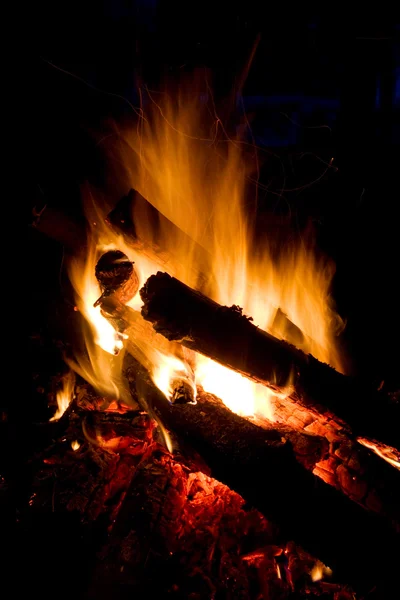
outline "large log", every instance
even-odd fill
[[[325,582],[312,583],[311,571],[318,561],[293,544],[276,544],[277,528],[257,511],[248,509],[243,498],[228,487],[209,476],[211,471],[201,458],[189,445],[181,443],[181,451],[172,455],[157,444],[157,429],[147,416],[133,412],[123,414],[81,409],[70,414],[68,429],[46,449],[36,455],[30,468],[33,480],[29,506],[24,493],[19,520],[28,531],[19,540],[21,548],[27,546],[28,540],[34,540],[35,551],[26,562],[31,580],[38,582],[45,577],[46,585],[41,587],[41,598],[50,598],[62,577],[62,568],[69,567],[68,598],[75,587],[85,599],[143,597],[211,598],[215,592],[217,597],[247,600],[283,600],[291,589],[300,598],[310,598],[332,585],[331,600],[334,592],[342,590],[344,586]],[[61,553],[63,557],[62,566],[53,558]],[[80,445],[71,450],[71,443],[78,440]],[[102,402],[98,397],[93,407]],[[67,539],[68,547],[62,554]]]
[[[155,330],[170,340],[178,341],[188,348],[199,352],[257,382],[279,389],[292,382],[296,393],[290,397],[301,406],[319,413],[334,415],[347,423],[355,435],[373,438],[394,447],[400,447],[400,405],[389,396],[374,389],[364,382],[340,373],[331,367],[306,354],[284,341],[276,338],[256,327],[240,308],[235,306],[229,308],[218,304],[202,294],[165,273],[158,272],[147,280],[140,292],[143,303],[142,314],[146,320],[151,321]]]
[[[132,395],[145,397],[168,428],[190,443],[204,458],[212,470],[213,475],[239,493],[249,503],[278,525],[283,539],[293,539],[311,553],[315,553],[332,568],[337,576],[351,583],[364,578],[367,585],[386,575],[394,566],[396,558],[384,549],[395,548],[398,543],[398,536],[386,520],[373,513],[369,513],[300,465],[296,448],[296,438],[289,428],[280,428],[273,423],[268,431],[231,412],[216,398],[199,390],[196,405],[171,405],[153,384],[139,363],[127,353],[125,360],[124,372]]]

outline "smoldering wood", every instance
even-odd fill
[[[315,466],[313,472],[326,482],[340,490],[354,501],[368,509],[386,517],[400,533],[400,475],[399,471],[375,453],[362,445],[350,434],[347,427],[337,419],[330,419],[314,411],[308,411],[284,396],[273,398],[273,413],[276,420],[299,431],[309,432],[324,437],[329,443],[329,456]],[[400,453],[393,452],[393,458],[400,461]]]
[[[270,430],[263,429],[231,412],[216,398],[201,391],[198,395],[196,405],[171,405],[154,385],[141,365],[127,353],[124,369],[130,391],[134,397],[138,394],[146,397],[167,427],[189,442],[204,458],[212,470],[213,475],[243,496],[248,503],[277,524],[284,539],[293,539],[311,553],[315,553],[341,577],[350,583],[365,576],[371,583],[378,577],[386,577],[389,563],[393,569],[396,561],[393,555],[381,552],[383,548],[397,547],[398,536],[389,523],[378,515],[369,512],[302,467],[296,455],[296,439],[304,435],[286,428],[281,429],[272,424]]]
[[[289,398],[301,406],[319,413],[334,416],[348,423],[354,434],[375,439],[394,447],[399,447],[400,404],[391,397],[374,389],[365,382],[342,374],[331,367],[306,354],[284,341],[276,338],[255,326],[239,307],[222,306],[166,273],[159,272],[147,280],[140,292],[143,301],[142,316],[152,323],[155,331],[163,335],[169,340],[178,342],[191,349],[201,353],[255,381],[279,390],[292,382],[296,393]]]
[[[211,477],[209,469],[200,456],[187,445],[180,444],[180,451],[172,455],[161,448],[155,439],[157,431],[148,416],[135,413],[116,414],[95,412],[91,430],[97,438],[94,444],[84,437],[81,429],[82,413],[71,415],[69,428],[63,437],[38,456],[34,466],[33,492],[29,508],[36,516],[46,514],[53,520],[49,524],[53,535],[63,543],[69,539],[78,555],[77,563],[84,562],[84,569],[80,570],[74,561],[62,561],[63,569],[71,567],[70,575],[86,598],[121,598],[137,594],[164,597],[174,588],[180,598],[208,597],[215,592],[223,598],[227,594],[245,600],[252,598],[280,599],[292,589],[300,597],[312,598],[322,587],[311,582],[310,572],[317,560],[293,543],[277,545],[277,528],[256,510],[249,510],[240,496],[228,487]],[[30,533],[34,540],[39,533],[48,552],[54,552],[54,543],[46,539],[46,528],[40,528],[40,522]],[[60,521],[67,521],[71,515],[76,516],[76,531],[60,531]],[[77,439],[81,445],[78,450],[72,452],[70,442]],[[35,565],[37,572],[42,573],[32,556],[28,566]],[[276,568],[279,560],[282,574],[280,579]],[[344,586],[336,584],[334,589],[339,592]],[[41,564],[50,564],[41,557]],[[61,569],[55,572],[61,577]]]
[[[340,420],[333,420],[316,412],[302,408],[290,398],[279,398],[274,405],[275,415],[279,422],[299,431],[303,430],[325,437],[329,444],[330,454],[315,467],[315,473],[328,483],[339,489],[353,500],[368,509],[383,514],[400,528],[400,491],[398,483],[399,475],[391,466],[353,440]],[[125,322],[125,327],[129,334],[128,351],[145,365],[147,356],[139,356],[137,350],[134,346],[136,337],[147,340],[151,347],[169,355],[179,356],[183,360],[187,359],[181,351],[185,349],[175,342],[171,342],[153,330],[149,322],[144,320],[140,313],[113,301],[107,300],[108,310]],[[193,387],[183,380],[178,378],[173,386],[172,401],[189,402],[193,400]],[[195,357],[190,357],[193,365]]]

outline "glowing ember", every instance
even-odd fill
[[[75,376],[73,371],[69,371],[62,379],[62,388],[58,391],[56,396],[58,408],[54,416],[49,420],[52,421],[57,420],[64,414],[72,400],[74,396],[75,380]]]
[[[400,453],[395,449],[384,445],[380,443],[375,443],[365,438],[358,437],[357,441],[364,446],[376,453],[380,457],[397,469],[400,470]]]

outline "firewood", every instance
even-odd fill
[[[144,320],[141,313],[123,304],[116,293],[99,299],[103,316],[112,323],[115,329],[124,334],[127,338],[126,347],[129,353],[137,359],[151,372],[153,365],[150,357],[154,355],[154,351],[161,353],[168,357],[172,356],[178,358],[186,365],[187,371],[185,377],[176,376],[171,383],[171,402],[192,402],[194,398],[194,374],[193,369],[195,358],[193,352],[185,348],[180,344],[168,340],[160,334],[156,333],[150,323]]]
[[[155,387],[141,365],[127,353],[124,370],[132,396],[145,396],[167,427],[189,442],[204,457],[214,476],[237,492],[249,503],[278,525],[284,539],[293,539],[312,554],[316,554],[342,579],[352,582],[363,577],[373,581],[378,577],[386,576],[388,570],[393,569],[397,558],[381,549],[398,547],[398,537],[390,524],[378,515],[367,511],[302,467],[296,455],[296,437],[305,435],[286,427],[273,424],[266,430],[231,412],[215,397],[198,390],[197,402],[195,406],[185,404],[172,406]],[[315,455],[311,460],[319,461]]]
[[[400,447],[400,405],[385,394],[375,390],[363,381],[341,374],[331,367],[306,354],[284,341],[276,338],[256,327],[240,308],[222,306],[165,273],[158,272],[147,280],[140,292],[143,301],[142,316],[153,324],[154,329],[170,340],[177,341],[189,348],[203,354],[251,379],[274,388],[283,388],[289,383],[293,384],[296,394],[291,395],[291,400],[308,409],[341,419],[349,425],[355,435],[373,438],[394,447]]]

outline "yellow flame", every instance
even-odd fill
[[[186,382],[193,388],[193,401],[196,397],[196,387],[194,383],[194,377],[187,364],[175,356],[168,356],[158,351],[158,360],[152,372],[154,382],[167,398],[170,398],[173,393],[172,382],[178,378]]]
[[[128,392],[121,382],[123,358],[124,335],[117,332],[109,321],[102,316],[100,306],[94,307],[94,304],[101,294],[101,290],[95,275],[95,268],[98,260],[103,253],[118,246],[123,251],[128,250],[122,240],[109,231],[99,210],[94,203],[92,195],[88,194],[85,198],[88,222],[90,226],[88,236],[88,242],[85,251],[73,258],[69,264],[69,275],[75,291],[75,297],[77,309],[85,319],[82,329],[84,348],[76,352],[74,357],[67,357],[66,360],[70,367],[88,382],[103,396],[123,400],[127,405],[132,404],[132,400]],[[129,258],[134,261],[133,252],[129,250]]]
[[[320,581],[324,577],[328,576],[328,577],[332,575],[332,570],[328,567],[324,565],[321,561],[317,561],[310,573],[311,580],[314,582]]]
[[[204,357],[199,357],[196,372],[197,379],[205,390],[211,392],[223,400],[227,407],[234,412],[242,416],[249,416],[258,415],[273,420],[273,413],[271,400],[274,395],[273,391],[266,387],[251,381],[239,374],[211,360]]]
[[[80,443],[76,440],[75,440],[71,442],[71,448],[75,451],[77,451],[80,447]]]
[[[58,408],[54,416],[49,421],[54,421],[59,419],[65,412],[73,399],[74,395],[75,383],[75,376],[73,371],[69,371],[62,379],[62,388],[58,391],[56,396]]]
[[[195,289],[199,289],[222,305],[240,305],[259,327],[298,346],[339,370],[343,370],[335,340],[341,321],[332,308],[329,291],[334,271],[333,262],[316,256],[313,245],[304,239],[297,244],[275,234],[256,242],[255,229],[256,199],[246,199],[248,179],[254,169],[254,157],[249,161],[247,144],[227,137],[217,116],[209,123],[210,108],[201,99],[200,89],[192,84],[189,96],[179,92],[173,99],[165,95],[153,102],[137,127],[125,132],[122,143],[120,129],[106,140],[118,139],[118,144],[109,148],[116,193],[125,194],[130,187],[137,190],[165,217],[177,227],[172,227],[168,221],[153,223],[145,204],[136,202],[132,216],[137,234],[143,245],[130,246],[106,226],[104,220],[109,208],[89,193],[86,199],[87,217],[91,227],[88,249],[83,259],[75,261],[71,267],[71,278],[77,294],[77,304],[90,326],[86,334],[87,360],[79,356],[73,368],[103,393],[118,397],[120,387],[121,363],[105,354],[118,352],[125,342],[92,304],[101,294],[93,271],[101,252],[116,247],[134,261],[141,285],[153,272],[164,270]],[[271,391],[204,357],[196,356],[196,380],[205,390],[216,394],[234,411],[244,415],[259,415],[272,419]],[[156,384],[168,398],[171,393],[171,381],[179,373],[187,373],[187,363],[172,350],[157,352],[139,332],[131,347],[143,357]],[[128,305],[140,311],[141,298],[137,294]],[[149,253],[148,248],[161,249]]]
[[[156,229],[143,213],[143,207],[135,207],[133,216],[136,230],[141,237],[161,246],[169,258],[164,269],[190,286],[201,290],[221,304],[241,306],[246,314],[252,316],[256,325],[298,346],[339,370],[343,370],[335,337],[342,324],[332,307],[329,291],[334,272],[334,263],[324,258],[318,258],[312,244],[302,240],[298,245],[282,240],[272,239],[264,239],[259,243],[254,243],[254,223],[255,205],[245,201],[247,179],[252,170],[240,140],[217,139],[214,127],[218,127],[218,120],[211,124],[209,137],[203,134],[209,120],[206,106],[201,104],[195,86],[191,86],[189,95],[179,94],[173,100],[165,96],[153,104],[138,128],[126,133],[123,144],[111,150],[118,153],[119,163],[124,165],[124,172],[117,175],[119,180],[139,191],[163,215],[180,229],[174,230],[165,223]],[[236,412],[251,414],[261,410],[266,417],[271,417],[269,395],[257,385],[201,356],[197,361],[196,377],[206,390],[215,393]],[[289,317],[277,326],[275,317],[278,309]],[[301,344],[294,330],[302,332],[303,337]]]

